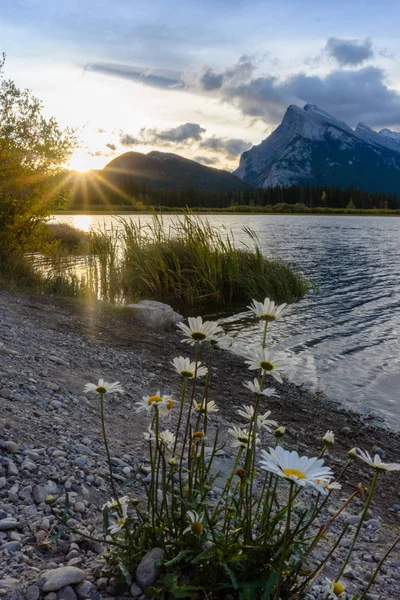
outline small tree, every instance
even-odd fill
[[[35,247],[46,219],[59,203],[62,182],[63,166],[77,146],[77,140],[73,130],[69,128],[62,130],[54,118],[47,119],[42,115],[43,105],[29,90],[20,90],[12,80],[5,79],[4,74],[5,53],[0,60],[0,272],[5,273],[15,259]]]

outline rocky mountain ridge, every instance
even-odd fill
[[[366,190],[392,193],[400,191],[400,133],[386,129],[376,132],[363,123],[359,123],[355,129],[312,104],[306,104],[303,109],[293,105],[289,106],[280,125],[262,142],[242,154],[238,169],[233,173],[244,181],[257,187],[267,188],[278,185],[285,186],[294,184],[303,185],[335,185],[341,187],[355,187]]]

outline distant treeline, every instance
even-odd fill
[[[243,191],[233,190],[203,191],[195,189],[177,190],[152,190],[138,184],[133,192],[131,183],[129,191],[122,187],[112,186],[98,174],[94,175],[87,174],[76,178],[68,193],[67,210],[78,210],[113,206],[120,207],[125,210],[130,207],[134,210],[160,206],[174,208],[220,209],[234,207],[268,207],[278,205],[301,205],[310,209],[318,207],[329,209],[395,210],[400,208],[400,198],[397,194],[374,193],[354,188],[343,189],[332,186],[302,186],[294,185],[286,187],[277,186],[265,189],[251,188]]]

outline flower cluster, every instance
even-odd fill
[[[104,395],[116,392],[124,393],[119,382],[109,384],[103,380],[85,386],[85,393],[94,392],[100,396],[100,411],[113,498],[103,506],[106,541],[115,546],[108,558],[110,565],[119,568],[129,582],[141,557],[154,547],[165,550],[164,568],[158,581],[146,592],[153,597],[247,597],[277,600],[284,597],[302,600],[321,593],[325,600],[349,598],[341,578],[350,560],[380,477],[386,472],[400,470],[400,464],[383,462],[377,454],[372,458],[368,452],[355,448],[349,452],[344,468],[337,476],[326,462],[327,451],[335,442],[335,433],[329,429],[322,438],[320,455],[311,458],[284,447],[286,428],[273,418],[278,392],[266,384],[273,379],[281,385],[289,360],[275,354],[267,344],[268,327],[283,315],[285,307],[267,298],[262,303],[254,300],[249,309],[262,324],[260,348],[252,350],[245,363],[256,376],[240,390],[245,400],[233,413],[240,423],[228,425],[218,418],[219,406],[210,396],[213,354],[216,344],[224,344],[225,337],[221,325],[200,318],[188,318],[188,325],[179,323],[178,328],[184,335],[184,341],[195,348],[195,359],[178,355],[170,365],[181,378],[181,396],[156,392],[136,402],[135,411],[149,418],[143,436],[149,447],[149,471],[145,485],[147,508],[139,510],[138,500],[118,495],[106,434],[104,415]],[[337,546],[341,537],[328,550],[313,554],[321,539],[330,545],[328,532],[344,508],[359,494],[359,490],[353,491],[339,511],[327,512],[326,506],[332,493],[342,489],[339,479],[355,460],[361,460],[373,469],[373,479],[349,548],[341,564],[336,560],[338,571],[335,581],[321,577],[326,562]],[[222,456],[233,452],[228,474],[221,474],[217,463],[222,451]],[[308,492],[303,513],[295,501],[306,488]],[[360,598],[365,598],[377,575],[376,570]],[[200,362],[200,356],[208,351],[207,367]],[[317,518],[326,520],[324,525],[317,524]],[[48,503],[52,509],[54,502],[52,498]],[[217,477],[223,482],[216,486]],[[168,419],[168,428],[162,423]],[[199,385],[200,377],[206,380]]]

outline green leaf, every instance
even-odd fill
[[[196,597],[199,595],[196,593],[189,593],[192,592],[196,592],[201,591],[204,589],[200,586],[188,585],[184,585],[175,589],[173,592],[174,597],[177,598]]]
[[[263,594],[261,598],[261,600],[268,600],[269,597],[278,579],[278,574],[277,572],[273,572],[270,576],[266,585],[265,585]]]
[[[187,550],[181,550],[174,558],[169,561],[164,563],[164,566],[169,567],[181,561],[182,559],[191,554],[191,551]]]
[[[233,572],[226,563],[221,563],[223,567],[228,574],[231,580],[233,588],[236,590],[239,586],[235,576]]]

